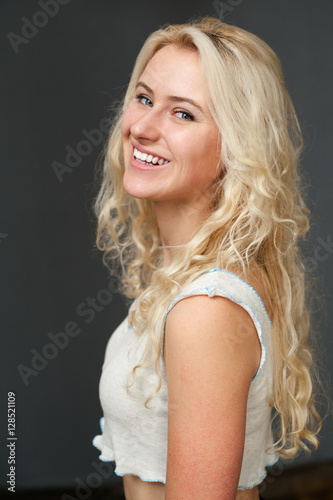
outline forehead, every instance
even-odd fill
[[[158,51],[152,58],[147,65],[139,80],[144,82],[156,92],[165,92],[169,95],[177,95],[205,99],[206,94],[204,77],[202,73],[200,57],[198,53],[195,49],[185,47],[174,44],[169,44]]]

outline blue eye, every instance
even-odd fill
[[[191,114],[185,111],[180,110],[176,110],[175,113],[176,114],[180,114],[184,116],[181,116],[182,119],[187,120],[194,120],[194,116]]]
[[[149,106],[152,107],[152,101],[150,99],[143,95],[139,94],[140,95],[136,95],[135,98],[136,100],[137,98],[138,102],[143,102],[141,103]]]
[[[186,121],[194,121],[194,116],[190,113],[183,110],[174,110],[173,112],[177,115],[182,115],[178,117]],[[144,95],[140,94],[139,94],[135,96],[135,98],[138,102],[153,108],[153,103],[149,98]]]

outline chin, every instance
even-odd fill
[[[159,197],[157,191],[161,188],[155,188],[149,189],[147,182],[139,178],[139,179],[131,173],[125,172],[123,179],[123,186],[126,192],[131,196],[135,198],[141,199],[145,199],[153,201]]]
[[[123,186],[126,192],[131,196],[138,199],[151,199],[151,193],[147,193],[147,189],[140,189],[140,186],[137,185],[137,183],[131,182],[127,182],[123,181]]]

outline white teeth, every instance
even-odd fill
[[[145,160],[147,156],[147,154],[141,152],[135,148],[134,149],[134,155],[135,157],[144,161],[145,161]]]
[[[149,154],[149,155],[145,153],[141,152],[135,148],[134,149],[133,153],[136,158],[142,161],[144,161],[148,163],[157,164],[161,165],[169,163],[169,161],[159,157],[153,157],[153,155]]]

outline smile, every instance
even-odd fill
[[[155,156],[141,152],[136,148],[134,148],[133,154],[137,161],[138,161],[143,164],[148,165],[154,165],[158,164],[159,165],[163,165],[169,163],[169,161],[161,157]]]

